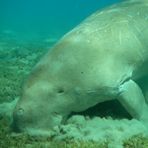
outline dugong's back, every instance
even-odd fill
[[[79,75],[75,73],[78,72],[77,68],[82,70],[86,72],[88,77],[85,79],[92,81],[95,79],[96,81],[100,81],[100,84],[105,82],[104,78],[105,79],[109,79],[106,81],[112,85],[117,81],[117,78],[119,82],[124,77],[140,77],[136,74],[140,75],[141,69],[138,68],[147,63],[148,59],[148,22],[148,0],[138,0],[136,1],[129,1],[114,5],[101,11],[98,11],[89,17],[85,20],[79,25],[63,37],[60,42],[57,43],[54,48],[48,55],[51,57],[57,57],[55,58],[51,58],[52,60],[56,60],[56,65],[64,65],[64,71],[60,70],[55,72],[63,74],[63,73],[71,71],[71,75],[75,75],[78,79]]]
[[[73,33],[75,37],[75,40],[82,39],[83,36],[88,43],[88,44],[92,43],[94,45],[96,41],[96,45],[99,44],[98,49],[99,50],[104,50],[103,48],[99,48],[101,42],[104,47],[105,45],[105,41],[102,40],[106,40],[106,44],[110,42],[110,46],[114,41],[117,46],[117,44],[121,44],[125,46],[124,43],[124,39],[128,39],[128,34],[133,35],[134,40],[132,41],[140,42],[140,43],[143,47],[143,52],[148,53],[144,50],[147,50],[148,46],[148,1],[146,0],[127,0],[127,2],[120,3],[112,6],[108,8],[108,7],[102,11],[98,11],[89,17],[84,21],[77,27],[71,31],[68,35],[72,36]],[[111,52],[112,51],[116,50],[116,49],[110,48]],[[128,47],[126,51],[129,51]],[[77,33],[77,37],[76,39],[76,35]],[[117,49],[118,50],[120,50],[120,48]]]

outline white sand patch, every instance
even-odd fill
[[[54,132],[55,130],[55,139],[58,140],[74,139],[75,140],[89,140],[102,142],[105,141],[109,141],[110,145],[109,147],[122,147],[122,142],[127,139],[133,136],[139,134],[143,134],[141,135],[145,136],[147,135],[147,131],[145,126],[139,121],[135,119],[130,120],[126,119],[116,120],[118,119],[114,120],[111,117],[106,119],[104,118],[96,117],[92,119],[79,115],[75,115],[68,120],[66,125],[63,125],[59,127],[55,127]]]
[[[64,125],[56,126],[53,131],[54,132],[51,132],[54,137],[55,140],[73,140],[90,141],[99,142],[99,143],[107,141],[109,143],[108,147],[111,148],[122,148],[123,141],[128,139],[133,136],[136,135],[140,134],[144,136],[148,136],[148,131],[146,127],[139,121],[135,119],[130,120],[126,119],[114,119],[110,117],[106,118],[95,117],[93,118],[86,117],[82,115],[73,115],[72,117],[68,119],[67,123]],[[0,104],[0,116],[2,116],[6,117],[10,120],[12,120],[12,114],[18,100],[18,98],[13,101],[14,102]],[[43,135],[49,135],[48,131]],[[43,133],[40,130],[38,134]]]

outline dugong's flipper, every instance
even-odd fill
[[[140,88],[133,80],[130,80],[126,82],[121,85],[119,89],[120,91],[120,95],[119,100],[121,103],[132,116],[144,122],[144,123],[148,123],[148,105],[146,103],[145,98]]]

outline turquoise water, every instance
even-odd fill
[[[56,38],[60,38],[62,35],[70,30],[75,26],[78,24],[85,18],[95,11],[104,7],[108,5],[122,1],[123,0],[0,0],[0,35],[2,36],[5,34],[9,34],[10,37],[15,35],[15,37],[17,36],[19,40],[36,40],[48,37]]]

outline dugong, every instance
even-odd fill
[[[135,1],[131,1],[127,1],[116,4],[103,9],[96,12],[86,19],[79,25],[62,37],[37,64],[33,69],[24,85],[21,96],[13,112],[13,122],[12,124],[15,131],[37,134],[48,134],[54,127],[63,123],[71,112],[78,112],[83,111],[101,102],[117,99],[129,113],[133,117],[145,123],[148,123],[148,107],[145,95],[148,91],[138,84],[139,80],[144,82],[148,75],[148,66],[147,68],[148,60],[148,0],[139,0]]]

